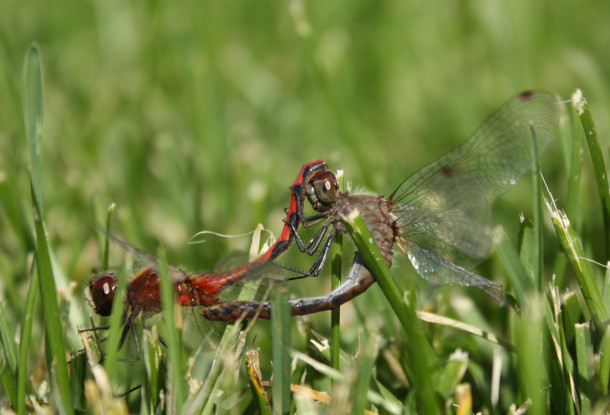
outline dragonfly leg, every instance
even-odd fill
[[[376,281],[365,266],[359,254],[356,254],[347,279],[335,289],[325,296],[306,298],[288,301],[292,315],[305,315],[334,309],[364,292]],[[216,304],[201,311],[202,316],[210,320],[227,322],[236,320],[242,317],[246,319],[253,319],[258,313],[258,318],[267,319],[271,318],[271,302],[227,301]]]
[[[305,252],[311,256],[316,251],[328,228],[329,224],[324,226],[313,236],[309,242],[305,243],[297,231],[298,221],[296,227],[293,223],[284,221],[290,227],[290,231],[296,242],[298,248],[301,252]],[[328,214],[325,213],[300,219],[300,224],[301,222],[305,228],[316,224],[320,221],[326,219],[327,215]],[[315,223],[311,221],[315,219]],[[313,244],[314,248],[311,248]]]
[[[289,280],[298,279],[303,278],[309,276],[314,276],[314,277],[319,275],[328,257],[334,236],[336,232],[336,228],[333,228],[330,233],[324,244],[320,253],[312,265],[309,271],[297,277],[289,278]]]
[[[311,256],[317,251],[320,245],[326,234],[331,223],[330,222],[323,225],[309,242],[306,247],[307,248],[306,253]],[[332,239],[334,232],[332,232],[328,239]]]
[[[320,273],[328,257],[333,240],[336,232],[336,228],[333,228],[327,238],[324,244],[320,253],[312,265],[310,269],[306,272],[300,270],[285,266],[280,265],[283,269],[300,274],[296,276],[288,278],[288,281],[300,279],[312,276],[317,277]],[[327,232],[325,228],[324,234]]]

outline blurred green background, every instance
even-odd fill
[[[7,215],[21,211],[29,217],[30,197],[22,106],[24,56],[32,42],[38,42],[42,55],[44,88],[44,127],[43,150],[48,233],[63,279],[60,287],[74,280],[78,297],[93,267],[101,262],[95,229],[110,202],[118,205],[112,230],[142,248],[154,252],[159,243],[168,247],[170,262],[194,269],[208,268],[231,251],[247,247],[250,240],[211,238],[205,245],[187,246],[188,237],[203,229],[232,234],[250,231],[260,222],[277,235],[289,200],[289,187],[303,163],[322,156],[333,169],[342,168],[355,187],[363,186],[387,196],[405,177],[463,141],[485,118],[508,98],[527,88],[544,88],[566,99],[580,87],[591,105],[603,145],[608,134],[610,55],[610,2],[526,1],[346,1],[324,2],[286,1],[100,1],[16,2],[0,0],[0,179],[2,183],[0,262],[7,281],[14,281],[16,293],[27,286],[27,231]],[[518,213],[531,207],[527,185],[522,185],[497,205],[499,223],[509,222],[511,237],[518,231]],[[543,161],[543,169],[551,185],[564,174],[560,144]],[[592,191],[583,193],[583,206],[596,199],[593,184],[586,184]],[[566,191],[562,184],[553,189],[559,197]],[[600,229],[594,215],[588,229]],[[587,159],[584,169],[586,178],[590,169]]]

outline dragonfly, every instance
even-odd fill
[[[307,199],[317,214],[300,219],[304,226],[321,225],[320,229],[303,248],[311,255],[319,253],[310,270],[302,275],[317,275],[325,262],[333,239],[337,232],[347,232],[340,216],[359,210],[388,266],[392,265],[393,249],[395,245],[406,254],[416,272],[431,284],[471,286],[479,288],[504,305],[505,295],[501,285],[475,273],[472,269],[490,255],[493,245],[490,202],[509,190],[528,172],[558,134],[559,114],[559,103],[552,94],[541,90],[530,90],[514,96],[491,115],[463,144],[427,165],[404,180],[389,196],[369,194],[354,194],[339,191],[335,175],[330,169],[318,172],[308,188]],[[302,315],[334,309],[366,291],[376,281],[357,252],[344,282],[325,296],[296,299],[289,302],[292,315]],[[201,315],[210,320],[232,321],[238,318],[252,318],[255,314],[262,318],[270,318],[270,302],[225,301],[201,310]]]
[[[328,167],[323,160],[317,159],[303,165],[294,183],[290,188],[290,203],[287,209],[282,232],[277,240],[259,257],[245,264],[226,271],[205,271],[194,273],[189,273],[177,267],[169,267],[169,274],[172,280],[177,302],[183,306],[209,306],[221,301],[219,294],[239,281],[260,274],[262,269],[268,270],[268,265],[289,248],[300,224],[303,213],[304,200],[313,181],[319,172],[327,171]],[[161,311],[160,288],[160,274],[156,265],[156,257],[133,246],[127,242],[111,234],[106,234],[109,238],[146,265],[140,269],[127,286],[126,290],[123,322],[126,323],[121,342],[122,345],[130,328],[134,328],[135,319],[141,314],[143,323],[148,319]],[[94,311],[100,316],[110,316],[118,284],[118,279],[115,273],[106,271],[90,279],[86,288],[86,296]]]

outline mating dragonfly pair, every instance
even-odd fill
[[[558,133],[559,103],[553,95],[544,91],[526,91],[512,98],[494,113],[460,146],[421,169],[402,182],[390,196],[341,193],[335,175],[322,159],[311,161],[302,167],[291,189],[290,203],[280,238],[256,260],[228,271],[190,274],[174,268],[171,273],[177,300],[182,306],[202,306],[201,315],[210,320],[234,321],[240,318],[270,318],[270,302],[222,301],[219,296],[225,289],[243,279],[260,274],[295,241],[300,250],[316,258],[310,270],[295,277],[317,276],[321,272],[336,232],[347,232],[340,218],[355,210],[359,211],[372,234],[387,264],[391,267],[394,244],[405,252],[417,273],[432,284],[441,285],[454,284],[479,288],[504,304],[503,286],[470,270],[488,256],[492,248],[492,234],[489,202],[508,191],[535,163],[536,157],[543,153]],[[376,281],[357,252],[345,281],[326,296],[296,299],[289,302],[292,315],[304,315],[336,308],[367,290]],[[124,321],[131,324],[140,313],[144,321],[160,311],[160,276],[154,266],[149,266],[136,275],[126,289]],[[88,282],[90,300],[97,314],[109,316],[118,278],[113,273],[104,273]],[[309,243],[304,243],[298,232],[300,225],[307,227],[322,225]],[[305,216],[305,198],[317,213]]]

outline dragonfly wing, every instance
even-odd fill
[[[544,91],[529,91],[513,97],[488,118],[462,145],[423,168],[400,184],[391,197],[402,237],[428,250],[437,252],[447,260],[466,266],[476,265],[489,254],[492,244],[492,236],[490,222],[489,202],[510,189],[533,166],[536,155],[542,154],[557,135],[559,118],[559,106],[555,97]]]
[[[158,271],[158,258],[152,254],[136,247],[119,237],[111,233],[101,229],[97,230],[102,233],[118,247],[132,258],[134,270],[140,270],[146,268],[151,268],[156,271]],[[168,265],[169,276],[174,281],[182,281],[187,278],[188,274],[183,270],[174,266]]]
[[[554,96],[544,91],[528,91],[513,97],[497,110],[460,146],[425,167],[404,181],[395,192],[393,200],[397,202],[434,183],[444,190],[443,179],[459,174],[467,174],[471,180],[478,182],[477,188],[484,189],[488,199],[491,200],[506,192],[513,185],[531,168],[534,160],[534,138],[538,155],[542,154],[558,134],[559,104]]]
[[[396,204],[393,211],[396,216],[401,238],[435,252],[441,253],[448,260],[469,267],[474,266],[489,255],[492,245],[491,216],[484,189],[465,170],[449,178],[442,178],[443,184],[437,183],[439,176],[433,176],[425,188],[409,196],[418,196],[405,203]]]
[[[433,285],[450,285],[454,284],[464,286],[474,286],[482,290],[504,305],[505,301],[502,285],[487,279],[469,270],[447,260],[433,252],[412,244],[406,247],[409,259],[417,273]]]

